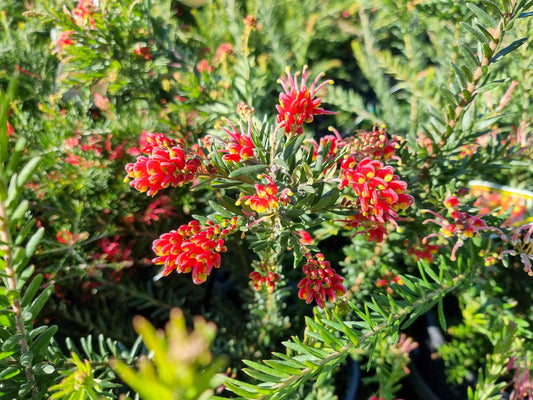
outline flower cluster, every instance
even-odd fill
[[[248,206],[253,210],[259,213],[271,212],[277,209],[279,206],[280,199],[278,195],[278,187],[274,181],[269,177],[265,175],[259,176],[268,180],[267,185],[255,184],[256,194],[253,195],[241,196],[236,203],[237,206],[243,203]]]
[[[510,216],[502,225],[502,227],[507,227],[520,225],[527,218],[528,210],[528,201],[533,200],[533,193],[529,191],[523,190],[482,181],[473,181],[469,182],[470,192],[476,199],[474,206],[479,207],[481,213],[490,213],[497,209],[497,216],[509,212]]]
[[[225,142],[226,148],[219,150],[220,152],[227,153],[223,155],[222,160],[237,163],[254,157],[254,145],[251,138],[251,123],[248,124],[248,132],[244,133],[241,125],[241,131],[238,131],[234,125],[228,120],[232,130],[222,128],[229,136],[228,140]]]
[[[453,221],[450,221],[441,215],[431,210],[423,210],[421,211],[434,215],[437,219],[428,219],[422,222],[425,224],[431,222],[441,226],[440,233],[434,233],[427,236],[422,240],[422,243],[427,243],[427,240],[431,237],[442,235],[449,238],[453,237],[458,239],[454,246],[450,257],[453,262],[456,258],[456,252],[464,243],[464,239],[471,238],[482,230],[495,230],[504,235],[499,229],[487,226],[486,222],[482,219],[486,214],[473,215],[459,210],[459,199],[455,196],[449,196],[444,200],[444,204],[447,208]]]
[[[82,26],[87,20],[89,23],[91,29],[96,29],[96,23],[94,19],[94,15],[98,5],[98,1],[92,0],[80,0],[77,5],[75,9],[73,10],[73,14],[78,25]]]
[[[427,261],[429,263],[433,262],[436,254],[438,254],[439,249],[440,245],[434,245],[426,243],[416,243],[409,247],[407,251],[407,255],[413,255],[416,261],[423,260]]]
[[[313,160],[316,160],[320,146],[324,148],[329,144],[329,149],[328,154],[323,158],[326,160],[336,156],[342,148],[346,147],[346,142],[342,138],[339,133],[335,128],[331,127],[328,129],[334,133],[334,135],[328,135],[321,137],[318,144],[314,139],[308,140],[313,146]]]
[[[280,281],[280,276],[273,271],[273,267],[271,267],[263,263],[260,263],[256,271],[252,271],[249,275],[249,277],[252,281],[253,286],[256,291],[260,291],[264,284],[269,292],[274,292],[276,283]]]
[[[161,133],[148,133],[146,139],[148,143],[142,151],[149,156],[139,156],[135,163],[130,163],[126,165],[126,170],[127,174],[126,181],[133,178],[129,185],[142,192],[147,192],[147,196],[154,196],[158,191],[170,186],[177,187],[190,182],[195,178],[201,163],[198,157],[186,153],[182,144],[177,141],[170,139]]]
[[[102,262],[113,263],[126,262],[130,263],[133,262],[133,258],[131,257],[132,247],[131,243],[123,245],[120,242],[120,236],[115,236],[112,238],[103,238],[98,241],[98,245],[103,253],[96,253],[92,256],[95,260],[99,260]]]
[[[164,234],[153,242],[153,249],[157,257],[152,260],[156,265],[165,265],[161,275],[165,276],[174,270],[180,273],[192,273],[193,283],[198,284],[205,282],[212,269],[220,267],[221,257],[220,253],[225,252],[224,238],[234,231],[237,227],[238,220],[236,216],[231,220],[225,220],[220,224],[215,224],[211,221],[205,226],[194,220],[187,224],[181,225],[178,229]]]
[[[404,285],[404,283],[400,276],[394,274],[390,272],[387,272],[379,279],[375,282],[375,286],[378,288],[385,288],[387,293],[390,294],[394,293],[393,286],[394,285]]]
[[[327,301],[328,297],[330,301],[335,302],[338,296],[341,296],[346,293],[346,289],[342,283],[344,279],[330,266],[330,262],[325,260],[323,254],[317,253],[315,257],[308,253],[305,255],[306,262],[302,269],[305,276],[298,284],[299,291],[298,296],[309,305],[314,299],[319,307],[324,308],[326,299]]]
[[[278,112],[277,119],[277,123],[284,128],[286,136],[301,135],[303,132],[303,123],[309,123],[313,121],[315,115],[331,114],[335,114],[335,112],[325,110],[320,107],[322,99],[315,97],[318,91],[328,84],[332,84],[334,81],[328,80],[318,84],[324,73],[318,74],[308,89],[307,82],[308,77],[307,70],[307,66],[304,66],[300,82],[298,83],[299,71],[293,77],[287,67],[287,80],[278,80],[285,92],[279,94],[279,105],[276,106]]]
[[[414,201],[413,197],[405,192],[407,188],[407,184],[394,174],[393,166],[385,165],[381,160],[374,160],[368,157],[358,161],[351,156],[343,160],[341,164],[342,180],[339,186],[340,190],[350,185],[357,197],[356,206],[360,212],[344,221],[347,227],[364,228],[360,233],[366,233],[368,240],[380,242],[386,233],[385,224],[390,223],[397,227],[398,211],[407,209]],[[354,206],[351,202],[344,205]]]
[[[507,254],[514,256],[519,256],[524,266],[524,270],[531,276],[533,276],[532,264],[533,258],[533,223],[528,223],[530,224],[523,225],[514,229],[511,238],[507,238],[512,246],[512,249],[503,251],[499,256],[500,259]]]
[[[394,159],[401,163],[401,159],[394,154],[399,145],[396,137],[389,138],[385,130],[385,125],[378,128],[376,124],[372,131],[360,131],[352,138],[346,142],[347,150],[351,157],[357,161],[361,160],[367,157],[376,160],[386,161]]]

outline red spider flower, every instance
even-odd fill
[[[506,238],[506,240],[510,242],[512,249],[506,250],[501,253],[498,258],[501,260],[506,253],[513,256],[519,256],[524,266],[524,271],[528,273],[529,276],[533,276],[532,264],[533,258],[533,223],[529,223],[513,229],[511,238]]]
[[[377,160],[386,161],[392,159],[396,159],[401,165],[401,159],[395,155],[396,148],[399,146],[396,137],[390,139],[385,131],[385,125],[378,128],[376,124],[372,131],[358,131],[356,135],[345,145],[348,145],[350,157],[354,158],[357,161],[367,157]]]
[[[225,252],[224,238],[237,228],[237,216],[231,220],[226,220],[220,224],[215,224],[209,221],[208,225],[202,226],[198,221],[192,221],[187,224],[181,225],[178,229],[164,234],[158,239],[153,242],[153,249],[157,257],[152,260],[156,265],[165,265],[161,275],[166,276],[175,269],[178,273],[192,273],[193,283],[198,284],[205,282],[212,269],[220,267],[221,257],[220,253]]]
[[[393,167],[385,165],[382,161],[365,158],[358,162],[355,158],[350,156],[341,163],[342,178],[340,190],[350,185],[358,199],[356,203],[360,216],[354,216],[345,222],[352,227],[362,227],[372,238],[371,240],[381,241],[386,231],[383,226],[388,222],[397,227],[398,211],[407,209],[414,201],[413,197],[405,193],[408,185],[394,174]]]
[[[274,292],[276,283],[280,281],[280,276],[273,271],[273,267],[271,267],[265,264],[261,263],[257,270],[252,271],[249,275],[249,277],[252,281],[253,286],[255,291],[260,291],[264,284],[269,292]]]
[[[150,47],[146,46],[137,45],[137,47],[135,47],[133,51],[136,56],[144,58],[145,60],[149,60],[152,59],[151,51]]]
[[[434,261],[434,257],[438,253],[440,246],[438,245],[433,245],[426,243],[425,244],[419,243],[414,243],[408,250],[406,254],[413,255],[416,261],[422,260],[422,259],[430,263]]]
[[[324,156],[325,161],[326,160],[336,156],[341,149],[346,146],[346,142],[342,138],[339,133],[335,128],[331,127],[328,129],[334,133],[334,135],[328,135],[321,137],[318,144],[314,139],[308,140],[314,147],[313,154],[313,160],[316,160],[320,146],[324,148],[329,144],[329,149],[328,154]]]
[[[75,32],[68,30],[70,31],[65,31],[61,32],[55,42],[56,48],[55,46],[54,53],[57,53],[61,51],[67,47],[70,46],[74,44],[74,40],[72,38],[72,34]]]
[[[229,138],[225,143],[227,148],[218,151],[228,153],[223,155],[223,160],[237,163],[254,157],[254,145],[251,139],[251,123],[248,124],[248,129],[247,134],[243,133],[242,125],[239,132],[234,125],[228,120],[224,120],[228,122],[231,127],[231,131],[225,128],[221,128],[228,134]]]
[[[450,221],[441,215],[431,210],[422,210],[422,212],[429,213],[436,217],[435,219],[428,219],[422,222],[425,224],[431,222],[441,226],[440,232],[431,234],[422,239],[422,243],[425,244],[429,238],[442,235],[446,237],[453,237],[458,239],[454,246],[450,258],[452,261],[456,260],[456,252],[464,243],[464,239],[471,238],[482,230],[497,230],[503,237],[503,233],[498,228],[487,226],[486,222],[481,218],[487,214],[472,215],[466,212],[458,210],[459,202],[455,196],[450,196],[445,199],[444,203],[451,215],[452,221]]]
[[[14,129],[11,124],[10,124],[8,120],[7,123],[7,136],[10,137],[14,135]]]
[[[147,192],[148,196],[154,196],[158,191],[170,186],[177,187],[190,182],[194,179],[201,164],[200,159],[193,155],[187,154],[183,149],[182,144],[168,138],[163,134],[147,134],[148,145],[143,148],[143,152],[149,156],[139,156],[135,163],[130,163],[126,165],[126,170],[127,174],[126,181],[133,178],[129,185],[142,192]]]
[[[56,240],[62,244],[71,245],[75,244],[79,240],[80,236],[79,234],[73,234],[72,232],[65,230],[60,230],[56,235]]]
[[[260,177],[266,178],[269,182],[266,186],[259,184],[255,184],[256,193],[255,195],[241,196],[236,203],[236,205],[240,205],[244,201],[244,205],[249,205],[251,209],[259,213],[271,212],[278,208],[280,200],[278,196],[278,188],[275,182],[269,177],[265,175]]]
[[[286,136],[299,135],[303,134],[303,123],[309,123],[313,121],[314,115],[331,114],[337,114],[334,112],[325,110],[320,107],[321,103],[321,98],[314,98],[319,90],[328,84],[333,84],[332,80],[325,81],[319,84],[319,80],[325,75],[321,72],[312,83],[310,88],[307,87],[307,66],[304,66],[301,78],[299,85],[298,80],[299,72],[292,76],[288,67],[286,71],[287,75],[287,80],[278,80],[285,92],[279,94],[279,105],[275,106],[278,112],[277,121],[285,130]]]
[[[346,288],[342,285],[343,279],[330,265],[330,262],[326,261],[322,253],[317,253],[315,257],[310,254],[305,254],[307,261],[302,269],[306,277],[301,280],[298,285],[299,291],[298,296],[309,305],[314,299],[319,307],[324,308],[325,302],[328,298],[332,302],[336,302],[338,296],[343,296],[346,292]]]

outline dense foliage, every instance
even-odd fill
[[[153,0],[0,1],[0,399],[187,399],[234,398],[259,399],[533,399],[532,360],[533,199],[532,66],[533,2],[525,0],[419,1],[265,1]]]

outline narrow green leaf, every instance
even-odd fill
[[[40,161],[40,157],[33,157],[33,158],[29,160],[27,164],[24,166],[20,172],[17,177],[17,187],[20,188],[26,184],[26,183],[31,177],[37,168],[38,165]]]
[[[22,370],[23,369],[14,366],[10,366],[0,371],[0,380],[5,380],[13,377],[19,374]]]
[[[257,172],[266,170],[268,167],[268,165],[260,164],[256,164],[258,165],[251,165],[242,167],[232,171],[229,175],[230,178],[233,178],[246,174],[246,175],[257,174]]]
[[[447,331],[447,325],[443,307],[443,300],[441,297],[438,302],[438,316],[440,325],[443,330],[443,331]]]
[[[34,297],[40,287],[41,283],[43,279],[43,275],[41,274],[37,274],[25,290],[21,303],[22,307],[24,308],[30,304]]]
[[[267,382],[278,383],[283,381],[283,379],[279,377],[274,376],[270,374],[266,374],[257,370],[249,368],[243,368],[242,371],[251,377],[255,379],[260,381]]]
[[[444,100],[446,100],[448,104],[453,105],[451,106],[456,107],[458,103],[458,99],[457,98],[452,92],[445,88],[440,88],[440,91],[443,95]]]
[[[210,200],[209,203],[210,205],[213,209],[214,210],[221,215],[226,218],[232,218],[234,215],[223,207],[223,206],[215,202]]]
[[[32,257],[43,236],[44,236],[44,228],[40,227],[32,236],[28,241],[25,247],[24,252],[25,256],[28,258]]]
[[[466,3],[467,6],[479,20],[482,24],[492,27],[496,27],[499,23],[491,16],[485,11],[474,4],[469,2]]]
[[[503,49],[498,52],[491,60],[491,62],[493,62],[506,55],[515,50],[521,46],[526,42],[527,42],[528,38],[522,38],[513,42],[509,45]]]
[[[485,44],[487,44],[495,42],[495,40],[491,33],[483,26],[479,24],[476,24],[477,27],[481,33],[482,34],[485,36],[488,41],[489,42]]]
[[[476,68],[480,65],[480,61],[478,57],[475,54],[470,47],[464,44],[460,44],[459,46],[462,51],[462,54],[466,56],[467,61],[470,66]]]
[[[294,364],[286,361],[272,360],[263,360],[264,363],[269,366],[277,370],[279,370],[289,375],[298,375],[302,372],[300,368],[294,366]]]
[[[451,64],[458,82],[460,85],[462,89],[466,89],[468,85],[468,82],[466,77],[464,73],[454,62],[450,62],[450,64]]]
[[[532,12],[528,12],[522,13],[518,15],[518,18],[527,18],[533,16],[533,10]]]
[[[13,335],[6,339],[2,345],[1,351],[10,351],[16,348],[15,347],[19,348],[18,347],[19,343],[22,338],[22,334],[18,333]]]
[[[474,35],[479,42],[488,44],[492,41],[487,39],[487,38],[484,34],[474,27],[464,22],[460,22],[461,26],[462,26],[467,30]]]
[[[24,137],[20,137],[17,141],[13,150],[13,152],[9,160],[6,170],[6,176],[11,176],[17,171],[20,160],[26,149],[27,141]]]
[[[285,373],[256,362],[248,360],[243,360],[243,363],[252,368],[261,372],[265,374],[271,375],[279,378],[286,379],[291,376],[290,375],[290,374]]]
[[[262,397],[262,396],[257,390],[255,386],[238,381],[231,378],[226,378],[224,383],[225,387],[234,393],[247,399],[258,399]],[[243,386],[248,388],[244,390]]]
[[[50,286],[46,287],[39,295],[31,304],[28,309],[28,311],[32,314],[33,318],[36,318],[50,297],[54,290],[54,288],[51,284]]]
[[[469,68],[463,65],[460,66],[460,67],[465,76],[468,81],[469,82],[473,82],[474,78],[473,73]]]

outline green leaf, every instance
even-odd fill
[[[23,369],[13,366],[9,366],[11,367],[5,368],[6,369],[0,371],[0,380],[5,380],[13,377],[19,374],[22,370]]]
[[[234,393],[247,399],[259,399],[263,396],[257,392],[256,387],[252,385],[248,385],[243,382],[238,381],[231,378],[226,378],[224,383],[225,387]],[[246,386],[251,389],[255,391],[251,391],[243,388],[242,386]]]
[[[464,22],[460,22],[461,27],[462,26],[470,32],[476,37],[479,42],[488,44],[491,42],[481,31],[470,25]]]
[[[491,16],[485,11],[472,3],[468,2],[466,5],[473,13],[479,20],[482,24],[492,27],[496,27],[499,23]]]
[[[513,51],[519,47],[526,42],[527,42],[528,38],[522,38],[517,40],[516,40],[506,47],[498,52],[491,60],[491,62],[493,62],[506,55]]]
[[[210,200],[209,203],[210,205],[213,209],[214,210],[221,215],[226,218],[231,218],[235,215],[224,208],[222,205]]]
[[[291,376],[290,375],[290,374],[274,369],[262,364],[253,361],[247,360],[243,360],[243,363],[252,368],[265,374],[274,376],[279,378],[286,379]]]
[[[16,171],[18,167],[20,160],[26,149],[27,142],[25,138],[21,136],[18,140],[13,150],[13,153],[10,158],[6,170],[6,175],[9,176],[13,175]]]
[[[22,307],[24,308],[29,305],[31,301],[34,297],[40,287],[41,283],[43,279],[43,274],[39,274],[35,276],[35,277],[25,290],[21,303]]]
[[[246,174],[247,175],[253,174],[257,174],[257,172],[266,170],[268,167],[268,165],[261,164],[257,164],[257,165],[244,166],[233,171],[229,174],[229,177],[232,178]]]
[[[33,318],[36,318],[50,297],[54,290],[54,288],[51,284],[50,286],[46,287],[39,295],[31,304],[28,309],[28,310],[31,314]]]
[[[454,62],[450,62],[454,70],[454,72],[459,84],[460,84],[462,89],[466,89],[468,85],[468,82],[466,77],[463,71]]]
[[[440,325],[443,330],[443,331],[447,331],[447,325],[444,311],[443,306],[443,300],[441,297],[438,302],[438,316]]]
[[[35,171],[40,161],[40,157],[33,157],[22,169],[18,175],[17,178],[17,187],[20,188],[25,185],[27,181],[28,181]]]
[[[28,241],[25,247],[24,252],[25,256],[28,258],[32,257],[44,234],[44,228],[41,227],[32,236]]]
[[[23,337],[21,333],[18,333],[11,336],[5,340],[5,341],[2,345],[2,351],[10,351],[16,348],[17,348],[18,351],[19,343],[20,341]]]

